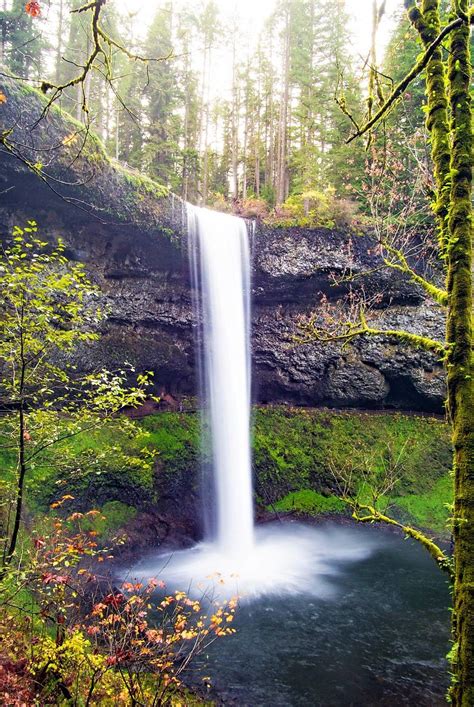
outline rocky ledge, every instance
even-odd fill
[[[4,238],[12,225],[34,217],[46,237],[63,237],[71,258],[84,262],[91,277],[99,286],[109,313],[100,341],[79,353],[78,361],[83,369],[104,365],[112,368],[128,360],[139,369],[154,370],[159,393],[164,390],[175,398],[195,393],[194,339],[195,323],[189,274],[184,205],[159,185],[108,158],[99,141],[65,113],[55,108],[40,120],[45,101],[40,93],[3,77],[0,88],[7,100],[1,105],[1,130],[8,132],[8,148],[0,151],[1,231]],[[371,271],[371,276],[352,282],[353,289],[363,288],[370,295],[377,294],[377,316],[380,327],[401,329],[442,339],[444,328],[442,311],[424,298],[423,293],[401,274],[383,269],[369,237],[329,229],[272,228],[258,223],[252,235],[253,278],[252,339],[254,370],[254,396],[257,401],[340,407],[391,408],[441,412],[445,394],[443,370],[435,355],[410,348],[391,337],[361,337],[344,349],[335,344],[295,343],[300,319],[321,310],[321,300],[343,308],[348,285],[334,285],[334,276]]]

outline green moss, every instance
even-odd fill
[[[336,484],[329,467],[341,470],[350,458],[355,470],[355,481],[366,457],[370,459],[374,472],[382,474],[389,449],[392,455],[403,455],[402,476],[394,498],[390,499],[395,514],[403,520],[441,532],[445,530],[449,513],[446,504],[451,503],[451,449],[448,426],[440,419],[393,414],[373,414],[275,406],[257,408],[254,412],[253,462],[257,500],[264,506],[315,514],[342,511],[342,504],[336,497]],[[37,511],[47,511],[50,501],[65,493],[72,493],[80,510],[101,506],[112,525],[117,527],[128,520],[134,508],[140,509],[154,503],[163,491],[178,499],[194,491],[200,485],[200,415],[191,413],[163,412],[144,418],[139,424],[140,433],[131,436],[118,418],[99,431],[84,434],[64,443],[67,447],[58,450],[50,465],[34,469],[29,480],[29,507]],[[155,474],[151,466],[143,467],[139,459],[144,448],[157,451]],[[77,464],[68,473],[53,471],[61,457],[77,459]],[[14,467],[14,460],[4,450],[2,461]]]
[[[83,529],[95,531],[101,539],[106,537],[119,529],[134,518],[137,514],[137,509],[120,501],[109,501],[100,508],[101,515],[91,516],[83,520],[82,525]]]
[[[324,496],[311,489],[303,489],[303,490],[290,493],[282,499],[272,506],[267,507],[270,510],[285,511],[285,512],[292,511],[308,514],[343,513],[346,509],[346,504],[339,499],[333,496]]]
[[[436,481],[431,489],[423,493],[415,494],[408,494],[405,496],[396,496],[392,500],[396,510],[403,512],[405,516],[403,520],[409,523],[413,523],[419,527],[428,528],[441,533],[449,532],[449,519],[451,515],[451,511],[453,496],[453,484],[451,476],[447,475],[442,477]]]
[[[263,481],[275,482],[279,480],[294,487],[286,491],[309,487],[307,481],[333,487],[333,479],[328,465],[341,469],[347,459],[351,459],[356,468],[370,455],[375,471],[382,471],[388,448],[394,456],[404,452],[402,493],[423,492],[429,489],[434,481],[447,474],[450,468],[451,451],[448,426],[442,420],[397,414],[375,414],[356,412],[341,412],[296,408],[271,407],[257,409],[255,417],[254,455],[255,464]]]
[[[181,413],[165,412],[160,414],[147,417],[140,423],[147,436],[147,445],[158,451],[158,461],[167,474],[178,475],[198,468],[200,461],[200,415]]]
[[[287,506],[310,498],[305,494],[312,493],[319,497],[340,503],[335,497],[337,493],[336,483],[330,468],[343,470],[349,458],[354,470],[354,481],[356,485],[365,461],[368,457],[375,474],[382,474],[388,453],[395,457],[402,454],[402,472],[395,499],[390,499],[395,515],[424,528],[447,534],[448,506],[452,500],[452,480],[449,474],[451,462],[451,449],[448,426],[443,420],[396,414],[376,414],[272,407],[257,409],[255,416],[254,456],[257,496],[265,506],[274,506],[280,510],[289,510]],[[315,505],[315,510],[306,512],[322,512]],[[303,512],[301,507],[290,508]]]
[[[132,429],[119,418],[111,421],[99,429],[86,431],[52,446],[29,467],[27,482],[27,503],[30,510],[36,513],[47,512],[51,503],[67,492],[75,497],[74,506],[83,511],[98,507],[109,501],[120,501],[127,500],[135,505],[145,504],[148,499],[153,502],[153,462],[143,451],[148,441],[147,433],[139,428]],[[1,481],[7,485],[13,480],[16,467],[16,457],[4,449],[0,454],[3,472]]]
[[[115,161],[111,162],[115,170],[124,177],[128,184],[139,190],[141,190],[157,199],[160,199],[169,195],[170,193],[168,188],[156,182],[152,179],[145,175],[126,167]]]
[[[451,503],[451,448],[447,424],[439,419],[398,414],[377,414],[308,409],[274,406],[257,408],[254,412],[253,462],[257,500],[264,506],[301,512],[316,513],[342,510],[341,502],[335,496],[336,484],[329,467],[342,469],[347,460],[351,458],[355,469],[361,468],[366,457],[370,457],[375,473],[382,473],[389,451],[393,455],[403,454],[402,475],[397,491],[394,510],[396,514],[422,527],[428,527],[441,532],[445,530],[449,512],[445,504]],[[158,450],[161,473],[168,478],[171,485],[181,493],[195,483],[196,472],[200,464],[200,415],[167,412],[145,418],[140,425],[149,435],[148,444]]]
[[[85,131],[85,125],[74,117],[57,103],[52,103],[48,110],[51,119],[58,118],[62,124],[62,132],[65,132],[64,137],[78,133],[80,137]],[[16,81],[8,82],[8,89],[27,97],[36,100],[42,109],[48,104],[48,96],[38,89],[31,86],[24,82]],[[84,154],[89,160],[95,152],[96,158],[105,161],[109,161],[104,144],[96,134],[88,131]]]
[[[449,206],[450,176],[450,142],[448,108],[446,85],[446,73],[443,58],[442,48],[438,47],[433,53],[427,65],[426,70],[427,119],[426,124],[431,136],[431,152],[433,161],[436,190],[433,209],[438,221],[439,239],[441,250],[445,250],[447,239],[447,218]],[[427,48],[435,39],[441,30],[439,6],[439,0],[423,0],[419,9],[414,3],[409,12],[410,20],[419,34],[424,47]]]
[[[451,701],[455,707],[474,704],[474,491],[474,379],[472,299],[472,265],[473,261],[472,238],[472,119],[470,90],[472,78],[472,69],[470,53],[470,31],[467,19],[472,4],[467,0],[459,0],[454,6],[465,21],[451,36],[448,73],[452,139],[451,166],[452,179],[448,222],[449,236],[447,251],[449,303],[447,325],[447,339],[450,349],[447,363],[448,383],[448,408],[453,431],[455,490],[453,531],[454,537],[454,557],[456,572],[454,588],[453,636],[457,650],[452,660],[453,680],[450,693]]]
[[[40,130],[48,130],[49,138],[55,140],[58,148],[48,170],[52,176],[70,182],[72,164],[75,178],[71,181],[81,183],[81,176],[85,182],[78,188],[82,198],[90,199],[93,191],[92,204],[100,204],[101,210],[112,212],[117,217],[128,222],[135,220],[155,224],[159,211],[155,202],[169,195],[169,190],[145,175],[123,166],[108,156],[104,145],[95,133],[87,131],[84,124],[62,109],[56,102],[48,108],[47,118],[38,125]],[[39,90],[13,79],[4,78],[4,90],[16,100],[31,116],[32,123],[48,105],[48,97]]]

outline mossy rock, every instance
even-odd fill
[[[280,406],[257,408],[254,413],[253,460],[256,498],[262,506],[282,512],[292,511],[311,515],[345,512],[337,495],[337,485],[331,470],[343,469],[349,458],[354,469],[354,483],[363,484],[363,477],[357,474],[365,458],[369,457],[376,471],[382,471],[387,448],[394,455],[403,455],[400,481],[390,502],[393,513],[402,520],[444,534],[448,532],[449,505],[452,500],[451,449],[448,425],[441,419],[394,414],[376,414],[295,408]],[[69,443],[68,455],[89,461],[67,476],[47,469],[36,469],[28,481],[28,505],[35,511],[46,512],[51,502],[67,492],[75,496],[74,505],[79,510],[102,507],[108,503],[122,504],[140,510],[158,507],[162,499],[172,500],[176,509],[191,508],[201,489],[201,416],[195,413],[163,412],[145,417],[139,424],[140,433],[131,439],[117,420],[94,434],[82,435]],[[139,459],[142,449],[154,450],[157,455],[154,465],[143,468]],[[6,468],[14,469],[15,459],[5,451],[1,460]],[[120,455],[106,452],[98,465],[93,462],[103,450],[121,450]],[[210,462],[210,450],[204,451],[204,461]],[[112,506],[113,516],[119,515],[119,506]]]
[[[311,489],[302,489],[302,490],[289,493],[288,495],[281,499],[274,505],[268,506],[268,510],[287,512],[293,512],[314,515],[320,515],[337,513],[342,514],[347,511],[347,507],[345,503],[338,498],[331,496],[324,496]]]

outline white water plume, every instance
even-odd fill
[[[188,205],[187,209],[193,289],[196,294],[195,310],[200,326],[197,348],[204,412],[204,428],[208,429],[212,450],[213,494],[204,488],[205,508],[214,510],[214,519],[203,542],[188,550],[148,557],[130,571],[133,577],[147,578],[159,576],[169,588],[187,591],[193,595],[224,598],[237,595],[248,600],[264,594],[306,594],[324,597],[334,594],[334,583],[328,579],[339,573],[340,564],[364,559],[372,552],[375,542],[346,529],[315,528],[295,523],[270,524],[254,528],[250,430],[250,263],[247,227],[244,220],[232,216]]]
[[[189,549],[158,556],[154,555],[144,559],[132,572],[133,577],[144,579],[157,576],[165,582],[167,590],[183,590],[194,598],[204,598],[222,600],[238,596],[241,601],[250,601],[262,596],[292,596],[302,594],[324,599],[328,599],[337,595],[336,579],[343,567],[366,558],[381,544],[381,538],[358,532],[356,528],[316,527],[290,522],[265,524],[256,528],[254,546],[248,551],[235,555],[222,552],[220,546],[214,542],[202,542]]]

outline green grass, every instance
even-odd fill
[[[339,499],[333,496],[324,496],[311,489],[302,489],[302,490],[290,493],[274,505],[268,507],[268,510],[273,510],[287,512],[291,511],[308,514],[313,514],[317,515],[331,513],[343,513],[346,509],[346,504]]]

